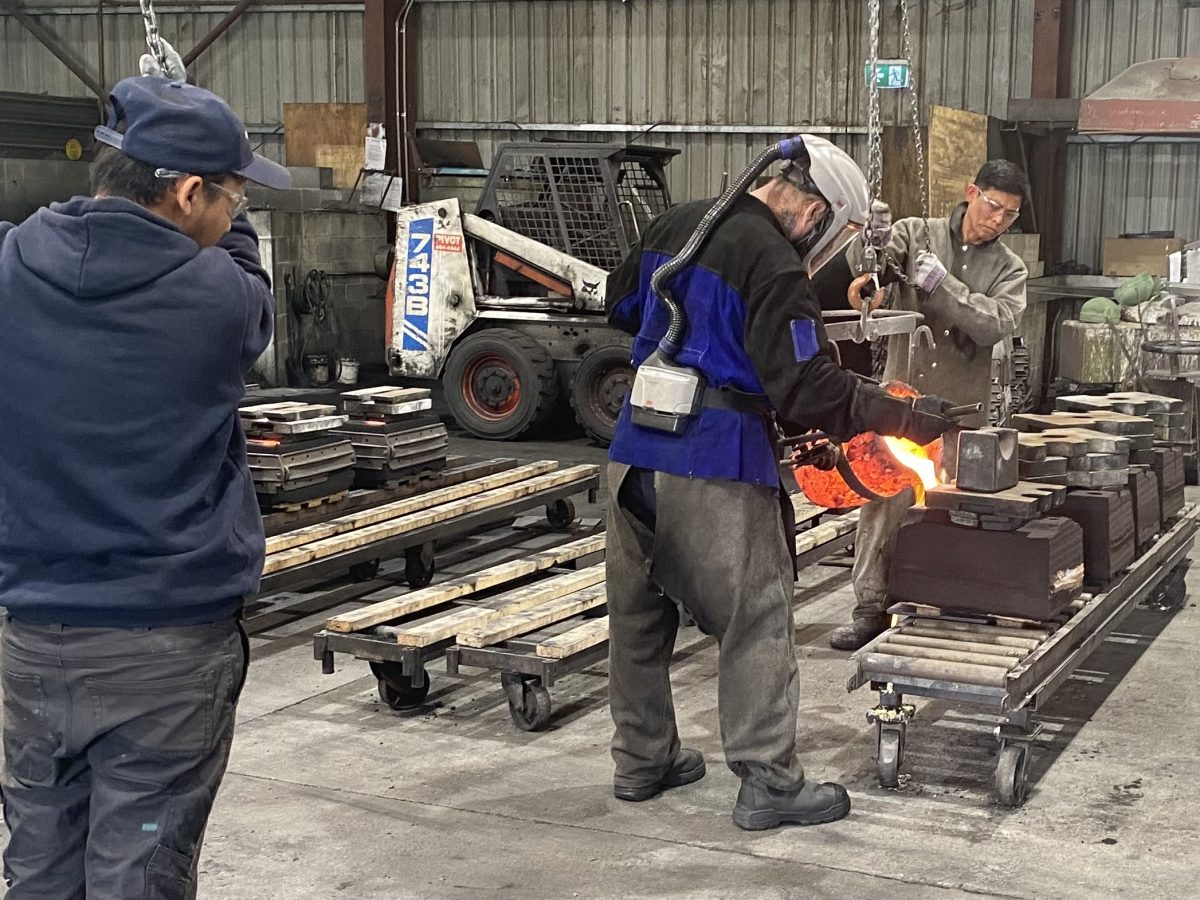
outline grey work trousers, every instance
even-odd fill
[[[35,625],[8,618],[0,638],[4,720],[3,811],[11,836],[3,858],[8,900],[113,900],[131,898],[190,900],[196,896],[197,861],[208,816],[230,755],[236,703],[245,677],[247,658],[244,632],[235,620],[197,626],[123,629]]]
[[[888,577],[898,532],[909,509],[916,503],[913,489],[907,488],[893,497],[868,503],[861,509],[856,534],[852,579],[856,602],[853,612],[854,620],[884,616],[888,601]],[[952,431],[946,437],[939,478],[944,482],[952,481],[956,475],[957,461],[957,431]]]
[[[794,645],[794,567],[777,494],[770,488],[731,481],[687,478],[654,472],[652,498],[637,497],[638,480],[625,464],[611,463],[608,470],[609,500],[606,559],[607,597],[610,620],[610,710],[616,727],[611,750],[615,764],[615,787],[639,787],[659,781],[680,750],[669,673],[679,619],[677,600],[719,645],[718,712],[726,763],[738,776],[778,790],[794,790],[803,784],[803,770],[795,751],[799,687]]]

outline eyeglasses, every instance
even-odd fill
[[[225,195],[231,201],[230,218],[235,219],[244,212],[248,206],[248,197],[244,192],[240,193],[232,191],[214,182],[204,181],[205,186],[213,189]],[[185,177],[188,173],[162,168],[157,168],[154,173],[156,178],[171,180]]]
[[[1002,203],[990,198],[977,184],[976,186],[979,191],[979,195],[985,203],[992,214],[1003,213],[1003,220],[1007,223],[1013,222],[1020,216],[1020,209],[1013,210],[1008,208]]]

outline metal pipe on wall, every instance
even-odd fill
[[[393,57],[396,61],[395,81],[396,105],[395,117],[397,148],[397,158],[400,162],[402,200],[412,202],[412,191],[410,173],[410,152],[408,144],[408,119],[407,20],[416,0],[406,0],[405,4],[395,20]]]
[[[97,55],[99,82],[101,86],[107,87],[105,48],[104,12],[104,0],[97,0],[96,14],[97,36]],[[102,122],[104,115],[104,100],[100,100]]]

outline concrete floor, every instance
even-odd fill
[[[818,566],[804,572],[797,593],[797,645],[802,681],[801,751],[810,776],[847,783],[855,806],[849,818],[833,825],[750,834],[735,828],[729,816],[738,781],[724,765],[716,723],[716,646],[693,628],[681,631],[673,677],[681,737],[709,759],[706,779],[639,805],[613,799],[604,665],[562,679],[552,690],[556,714],[549,731],[525,734],[513,726],[495,674],[450,678],[435,662],[429,703],[421,709],[395,713],[379,703],[366,663],[338,655],[336,675],[322,676],[309,637],[328,613],[294,617],[264,614],[254,624],[254,653],[229,769],[212,817],[202,859],[200,896],[211,900],[351,898],[691,898],[1196,897],[1200,814],[1191,789],[1198,744],[1189,724],[1200,708],[1190,684],[1200,615],[1192,601],[1173,617],[1138,610],[1045,711],[1045,744],[1034,761],[1031,796],[1020,810],[1002,809],[989,801],[995,745],[988,716],[938,702],[918,702],[900,790],[883,790],[874,783],[873,734],[863,717],[874,695],[844,691],[851,666],[825,640],[851,607],[847,570]],[[605,453],[583,441],[497,445],[458,439],[452,452],[602,462]],[[449,571],[474,568],[470,553],[447,553]]]

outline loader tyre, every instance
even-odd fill
[[[584,357],[573,378],[570,401],[578,423],[593,440],[604,445],[611,443],[620,411],[631,389],[634,375],[630,348],[619,346],[604,346],[593,350]]]
[[[460,427],[477,437],[496,440],[512,439],[545,421],[554,409],[559,391],[552,359],[539,343],[523,333],[495,327],[465,337],[451,351],[445,367],[443,381],[448,405]]]

